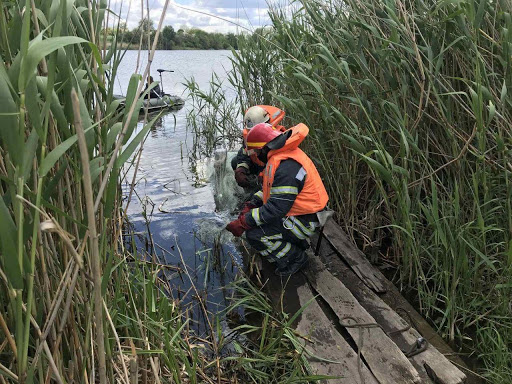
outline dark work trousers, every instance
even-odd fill
[[[276,262],[278,266],[284,266],[299,256],[309,247],[308,239],[314,232],[318,225],[316,214],[286,217],[277,221],[250,229],[246,231],[246,238],[250,245],[258,251],[271,262]]]

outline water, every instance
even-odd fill
[[[174,294],[183,304],[192,306],[191,315],[195,319],[198,332],[204,332],[205,323],[188,275],[205,301],[209,312],[217,313],[226,306],[228,293],[223,287],[233,279],[241,262],[241,256],[232,241],[234,237],[222,228],[232,219],[231,212],[236,202],[233,192],[238,190],[229,163],[229,154],[220,150],[213,159],[189,160],[189,153],[194,140],[186,128],[186,116],[191,103],[188,99],[183,109],[164,115],[152,129],[145,143],[136,179],[136,187],[128,211],[129,218],[138,236],[137,244],[140,252],[147,252],[148,257],[155,255],[160,263],[178,265],[184,273],[173,272],[166,275]],[[202,89],[207,89],[213,72],[217,73],[221,79],[226,79],[226,71],[231,69],[228,51],[157,51],[150,71],[155,80],[159,79],[156,69],[160,68],[174,70],[174,73],[163,73],[163,87],[166,92],[186,98],[184,79],[193,77]],[[128,51],[120,67],[116,93],[125,93],[129,79],[136,67],[137,51]],[[123,185],[123,195],[127,197],[134,170],[130,170],[126,181]],[[231,98],[236,95],[232,89],[226,88],[226,96]],[[148,54],[142,54],[142,71]]]

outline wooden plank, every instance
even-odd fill
[[[316,300],[312,300],[295,322],[294,327],[298,333],[308,339],[308,341],[302,340],[303,344],[308,352],[322,359],[334,361],[330,363],[311,356],[307,358],[314,374],[342,377],[323,381],[329,384],[351,383],[362,384],[380,384],[364,363],[359,359],[357,354],[328,318]],[[265,289],[276,310],[283,311],[292,315],[300,309],[314,297],[313,293],[305,277],[301,273],[282,279],[273,274],[275,266],[262,259],[260,272],[265,284]]]
[[[383,328],[387,332],[391,332],[398,329],[402,329],[409,324],[404,319],[385,303],[382,299],[363,283],[355,274],[337,255],[328,244],[321,247],[320,255],[326,266],[330,271],[336,273],[336,278],[342,281],[358,301]],[[459,384],[464,383],[466,379],[466,375],[454,365],[438,350],[430,343],[426,351],[414,356],[410,359],[424,381],[429,377],[433,379],[435,383],[442,384]],[[390,338],[403,350],[408,350],[421,335],[416,329],[410,328],[409,330],[399,333],[391,333]]]
[[[405,384],[420,383],[421,379],[418,373],[411,363],[398,347],[386,334],[380,327],[358,328],[347,326],[347,330],[361,350],[361,353],[370,369],[381,384],[394,384],[398,383]],[[313,287],[331,307],[338,317],[341,324],[362,324],[375,323],[374,319],[360,304],[345,285],[328,272],[317,257],[311,257],[309,267],[303,270]]]
[[[318,375],[325,375],[334,376],[338,378],[326,380],[329,384],[345,383],[366,384],[378,384],[377,380],[362,361],[358,359],[357,355],[347,342],[337,331],[333,325],[328,319],[317,302],[314,299],[306,308],[302,314],[295,331],[309,339],[307,343],[303,341],[306,350],[313,355],[324,359],[339,362],[337,363],[327,362],[314,357],[308,357],[308,360],[314,373]],[[307,283],[297,288],[297,292],[300,299],[301,307],[314,297]],[[361,367],[359,372],[358,364]]]
[[[386,288],[385,283],[385,278],[366,258],[363,252],[360,250],[353,244],[345,233],[334,221],[329,220],[324,227],[323,233],[325,237],[334,248],[338,251],[340,255],[361,279],[365,284],[376,292],[385,292]]]

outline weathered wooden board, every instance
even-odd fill
[[[298,333],[308,340],[303,342],[307,352],[313,356],[307,357],[314,373],[320,375],[327,375],[337,378],[324,381],[329,384],[380,384],[363,361],[359,360],[357,354],[345,339],[339,334],[331,320],[329,320],[316,300],[312,300],[294,323],[294,327]],[[262,259],[261,268],[261,274],[265,284],[265,288],[275,307],[293,315],[310,301],[314,295],[305,277],[299,273],[287,279],[281,279],[273,274],[274,266]],[[330,360],[335,362],[324,361],[320,359]]]
[[[320,255],[326,267],[331,271],[336,273],[336,278],[342,281],[358,301],[382,327],[387,332],[391,332],[398,329],[403,329],[408,323],[396,312],[385,303],[382,299],[363,283],[354,273],[332,250],[327,243],[321,250]],[[438,384],[457,384],[464,383],[466,379],[466,375],[454,365],[440,352],[430,343],[428,348],[423,352],[410,358],[421,377],[422,381],[426,381],[429,376]],[[391,333],[390,338],[403,350],[408,350],[421,335],[416,329],[412,328],[400,333]]]
[[[337,331],[331,322],[327,318],[316,300],[312,300],[302,314],[296,328],[298,333],[308,338],[309,342],[304,342],[306,350],[313,355],[308,360],[315,374],[334,376],[338,378],[325,381],[330,384],[346,383],[363,384],[377,384],[379,383],[363,362],[358,359],[357,355],[347,342]],[[307,283],[297,288],[297,292],[300,299],[301,307],[307,304],[314,296],[310,288]],[[321,360],[315,357],[338,362],[334,363]]]
[[[308,358],[315,374],[337,376],[342,378],[329,380],[328,384],[349,383],[393,384],[397,383],[446,384],[481,384],[469,374],[466,381],[464,373],[448,361],[455,358],[458,364],[464,364],[431,328],[428,324],[400,294],[397,288],[376,269],[357,248],[339,226],[332,222],[323,229],[328,240],[322,243],[321,259],[317,258],[303,272],[284,280],[273,274],[274,266],[263,260],[261,280],[277,309],[292,314],[298,310],[318,292],[323,297],[311,302],[294,324],[294,328],[304,337],[303,344],[312,355]],[[421,333],[431,344],[426,351],[407,359],[401,351],[408,350]],[[355,322],[359,323],[376,322],[382,327],[361,330],[348,327],[341,334],[339,326],[333,325],[333,321],[341,324]],[[401,333],[385,334],[394,330],[404,328],[406,322],[395,312],[403,309],[411,316],[413,325],[421,332],[411,329]],[[362,360],[358,359],[354,345],[362,345],[361,352]],[[382,334],[387,340],[375,342]],[[398,364],[393,358],[396,354],[401,357]],[[310,281],[314,292],[306,281],[306,275]],[[336,360],[337,364],[325,360]],[[376,332],[382,333],[376,338]],[[359,339],[362,335],[362,344]]]
[[[385,278],[366,258],[362,251],[359,250],[350,240],[343,230],[331,220],[326,223],[324,227],[323,234],[325,237],[339,253],[364,283],[375,291],[378,292],[386,292]]]
[[[420,383],[421,379],[417,371],[400,349],[386,334],[380,327],[356,328],[348,326],[347,330],[361,350],[361,353],[373,374],[381,384],[412,383]],[[303,270],[313,287],[329,305],[339,318],[340,324],[361,324],[376,323],[374,319],[359,303],[349,290],[342,282],[334,277],[323,265],[317,257],[311,257],[309,266]]]

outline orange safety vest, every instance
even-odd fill
[[[282,148],[275,150],[271,150],[268,154],[268,161],[263,174],[263,199],[264,205],[269,200],[275,173],[281,161],[291,158],[300,163],[306,172],[306,178],[304,186],[297,196],[295,201],[287,216],[293,216],[309,214],[318,212],[324,209],[329,199],[323,183],[315,166],[311,160],[298,146],[305,138],[309,131],[308,127],[301,123],[289,129],[293,132]]]

